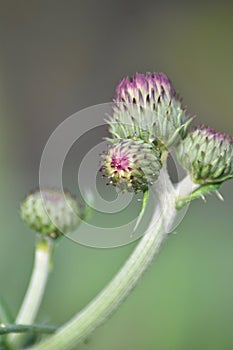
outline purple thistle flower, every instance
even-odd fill
[[[107,154],[104,152],[101,156],[101,166],[100,171],[102,172],[103,176],[108,178],[111,185],[118,187],[121,191],[138,192],[147,190],[149,185],[153,184],[157,180],[161,168],[160,153],[154,146],[144,142],[141,140],[133,141],[135,140],[123,140],[118,143],[109,145]]]
[[[131,78],[127,77],[120,81],[116,88],[114,100],[116,102],[120,102],[137,103],[142,104],[144,101],[149,104],[149,100],[155,100],[156,93],[161,99],[167,92],[171,97],[175,97],[175,92],[168,77],[163,73],[153,73],[147,72],[146,75],[141,74],[137,72],[134,77]]]
[[[186,135],[186,132],[191,120],[186,114],[185,109],[181,107],[181,102],[176,93],[168,77],[163,73],[148,73],[144,74],[136,73],[132,78],[126,77],[120,81],[116,88],[114,99],[113,114],[108,120],[109,130],[113,137],[113,143],[115,139],[141,139],[147,142],[156,144],[168,148]]]

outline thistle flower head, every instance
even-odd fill
[[[191,120],[186,115],[185,110],[181,107],[181,102],[177,96],[171,83],[167,76],[163,73],[146,73],[146,75],[136,73],[132,78],[126,77],[119,83],[116,89],[114,100],[113,114],[108,121],[109,125],[109,131],[114,138],[122,139],[126,138],[137,139],[142,139],[146,142],[152,142],[162,144],[167,148],[174,144],[180,137],[184,137],[188,126]]]
[[[194,182],[202,184],[211,183],[220,183],[232,177],[233,177],[233,139],[229,136],[223,133],[218,133],[213,129],[200,125],[193,132],[189,133],[187,137],[179,144],[177,152],[178,158],[183,166],[190,174]]]
[[[36,191],[27,196],[21,204],[20,209],[21,218],[23,219],[24,223],[34,230],[44,235],[50,235],[53,239],[63,233],[66,234],[76,229],[80,222],[80,209],[77,201],[73,198],[69,192],[62,193],[61,191],[48,189],[49,190]]]
[[[149,73],[149,72],[145,75],[137,73],[132,78],[126,77],[120,82],[116,88],[114,102],[127,102],[133,104],[140,104],[145,107],[147,107],[147,104],[151,102],[154,103],[155,98],[157,97],[161,99],[165,97],[165,95],[173,97],[175,96],[175,92],[167,76],[163,73]]]
[[[107,151],[102,154],[101,167],[100,171],[102,172],[103,176],[108,178],[111,185],[118,187],[121,191],[138,192],[147,190],[149,185],[153,184],[157,180],[161,168],[160,151],[153,146],[140,140],[122,140],[120,142],[110,145]]]

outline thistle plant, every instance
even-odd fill
[[[154,191],[156,195],[156,205],[152,218],[133,253],[113,279],[87,306],[63,326],[56,328],[42,328],[33,324],[44,290],[50,266],[51,253],[54,242],[68,232],[77,228],[83,216],[79,204],[71,195],[48,189],[29,195],[21,205],[21,215],[24,222],[38,232],[35,257],[35,266],[26,296],[14,325],[4,325],[5,333],[13,333],[4,337],[1,345],[8,349],[17,349],[23,346],[24,334],[33,329],[39,332],[55,332],[44,340],[35,344],[27,349],[36,350],[62,350],[77,349],[78,344],[91,334],[95,328],[107,320],[110,314],[117,309],[136,284],[149,266],[160,249],[162,243],[168,236],[179,210],[193,200],[200,198],[204,199],[207,194],[214,192],[221,198],[219,191],[222,184],[233,177],[233,142],[231,137],[204,126],[190,129],[190,125],[193,120],[183,106],[168,77],[162,73],[147,73],[137,74],[131,78],[126,77],[117,85],[113,102],[112,114],[108,117],[107,122],[110,135],[107,148],[100,157],[100,170],[108,185],[116,187],[121,192],[143,193],[142,209],[134,231],[137,230],[139,222],[147,208],[147,202],[150,191]],[[175,151],[177,160],[186,172],[186,176],[178,183],[172,183],[167,168],[167,159],[170,152]],[[13,334],[17,332],[25,332],[21,334]]]

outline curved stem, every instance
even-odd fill
[[[153,259],[167,235],[176,215],[176,211],[174,206],[176,193],[172,185],[165,169],[161,173],[155,189],[158,197],[158,204],[150,225],[133,253],[120,271],[107,286],[91,303],[66,324],[62,327],[52,336],[43,342],[30,349],[37,350],[67,350],[76,348],[77,344],[84,339],[112,313],[127,296],[136,284]]]
[[[48,276],[50,269],[50,261],[52,249],[52,240],[49,238],[43,238],[39,237],[37,241],[35,251],[35,255],[34,266],[32,274],[26,294],[17,317],[15,323],[18,324],[29,324],[33,323],[39,308],[42,299]],[[24,334],[11,334],[8,338],[8,342],[12,348],[17,349],[23,341],[25,336]]]

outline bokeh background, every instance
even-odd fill
[[[116,83],[124,76],[147,71],[164,71],[171,79],[187,105],[191,114],[197,115],[197,121],[233,135],[232,110],[233,71],[233,6],[231,1],[194,1],[190,2],[168,1],[52,1],[1,1],[0,22],[0,113],[1,205],[0,266],[1,294],[7,301],[13,314],[17,312],[30,275],[33,258],[34,234],[22,224],[18,214],[19,203],[28,191],[38,186],[38,173],[41,154],[47,140],[56,127],[70,115],[85,107],[111,101]],[[232,220],[233,189],[230,181],[222,186],[223,204],[214,196],[209,197],[207,205],[200,201],[193,202],[186,216],[174,234],[170,236],[156,260],[129,298],[109,321],[92,335],[87,344],[81,344],[79,348],[90,350],[120,349],[199,350],[229,350],[233,348],[233,243]],[[54,266],[37,320],[59,325],[66,321],[94,297],[119,269],[134,248],[135,244],[113,249],[94,249],[79,245],[65,238],[56,249]],[[75,190],[74,181],[68,182],[64,186]]]

